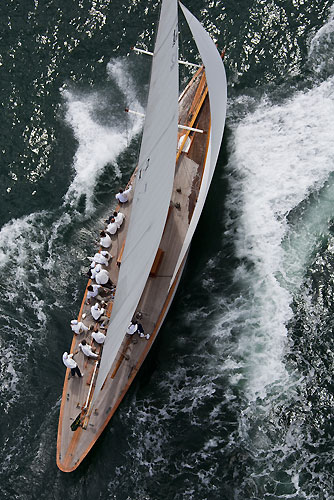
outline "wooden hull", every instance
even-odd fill
[[[170,285],[199,193],[209,142],[209,133],[202,134],[182,131],[180,135],[184,134],[183,145],[189,135],[190,145],[187,153],[178,151],[172,198],[166,223],[156,259],[137,308],[142,314],[141,322],[146,333],[150,334],[149,340],[136,334],[130,337],[125,334],[122,345],[101,391],[92,408],[90,404],[90,389],[93,390],[95,384],[91,383],[96,361],[84,359],[83,353],[76,355],[77,362],[84,375],[83,379],[75,378],[68,380],[69,369],[66,373],[61,404],[57,443],[57,465],[63,472],[70,472],[76,469],[95,443],[105,428],[121,402],[149,351],[162,325],[175,293],[185,264],[187,253],[176,274],[173,283]],[[204,71],[200,68],[182,95],[179,102],[180,123],[209,132],[210,126],[210,110]],[[108,267],[112,281],[117,284],[119,268],[131,210],[131,201],[120,210],[125,213],[126,218],[121,228],[114,237],[111,252],[114,257],[112,262]],[[85,303],[86,293],[78,316],[80,320],[83,313],[87,314],[84,322],[88,325],[94,323],[89,311],[89,306]],[[71,352],[75,351],[84,337],[91,344],[90,335],[82,334],[73,338]],[[82,426],[73,432],[70,426],[81,412]],[[109,314],[112,306],[110,302]]]

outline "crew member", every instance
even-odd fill
[[[113,218],[114,218],[116,223],[118,227],[119,228],[120,228],[125,218],[125,215],[121,212],[116,212],[116,210],[113,214]]]
[[[74,377],[76,373],[80,378],[84,375],[81,373],[79,368],[76,362],[73,358],[73,357],[77,352],[69,354],[65,351],[62,357],[63,362],[66,367],[71,369],[71,374],[70,376]]]
[[[101,238],[100,239],[100,245],[104,248],[110,248],[112,244],[112,241],[109,235],[103,230],[100,233]]]
[[[93,359],[97,359],[100,356],[93,351],[91,346],[88,344],[87,343],[85,339],[79,344],[79,347],[85,356],[95,358]]]
[[[91,314],[93,317],[95,321],[103,321],[107,319],[108,319],[108,317],[104,315],[105,311],[105,309],[103,307],[101,308],[98,303],[94,303],[96,304],[91,307]]]
[[[83,322],[76,320],[71,320],[71,328],[73,332],[77,335],[83,332],[87,332],[89,329]]]
[[[93,339],[99,344],[103,344],[105,342],[106,336],[101,330],[96,330],[98,331],[93,331],[92,336]]]
[[[119,189],[119,193],[116,194],[116,199],[121,203],[126,203],[128,200],[128,196],[132,188],[131,184],[127,190]]]
[[[106,231],[111,235],[117,234],[116,233],[118,229],[118,226],[114,218],[113,217],[107,227]]]

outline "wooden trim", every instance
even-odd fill
[[[66,403],[66,395],[68,382],[68,378],[71,370],[67,368],[65,373],[65,377],[62,395],[61,402],[59,418],[57,437],[57,463],[58,467],[62,470],[60,466],[59,460],[58,460],[61,449],[61,440],[62,428],[63,418],[64,406]],[[83,308],[85,304],[86,299],[88,290],[87,289],[93,280],[89,279],[87,284],[82,302],[78,316],[78,321],[82,320],[81,319]],[[76,340],[76,336],[74,333],[72,340],[70,351],[71,354],[74,350]]]
[[[125,345],[121,353],[114,369],[110,377],[113,378],[116,376],[118,370],[122,363],[122,362],[126,355],[126,352],[130,344],[131,340],[131,338],[127,338],[126,341]]]
[[[186,254],[176,274],[173,282],[164,301],[150,338],[147,342],[135,366],[131,369],[128,380],[125,384],[122,391],[103,422],[98,428],[97,432],[90,442],[86,449],[78,458],[72,468],[70,465],[73,460],[73,455],[82,435],[82,428],[78,428],[72,437],[68,435],[67,440],[68,446],[66,452],[64,452],[64,457],[60,458],[61,448],[62,427],[66,401],[66,395],[68,387],[68,379],[69,369],[66,370],[66,376],[63,389],[59,420],[57,440],[57,464],[60,470],[64,472],[70,472],[76,469],[94,445],[99,438],[127,392],[137,373],[140,367],[144,361],[162,325],[175,293],[185,264],[189,249],[188,248]],[[188,123],[194,124],[201,110],[208,93],[205,74],[201,67],[191,81],[203,72],[188,113],[192,115]],[[91,281],[90,279],[87,284],[78,317],[80,321],[87,296],[87,288]],[[204,173],[209,143],[209,136],[206,145],[205,158],[202,170],[201,185]],[[76,335],[74,335],[72,340],[71,349],[72,353],[76,342]],[[124,358],[121,354],[119,361],[121,365]],[[183,144],[176,159],[177,161],[182,151]],[[183,95],[191,85],[190,83],[184,91]],[[171,212],[171,207],[168,212],[167,219]],[[127,350],[128,344],[122,352],[123,353]],[[132,182],[135,172],[129,181]],[[186,136],[189,137],[189,130]],[[158,251],[156,257],[158,257]]]
[[[208,92],[208,88],[206,84],[206,76],[204,70],[202,75],[201,80],[196,91],[192,105],[189,111],[190,115],[192,112],[192,118],[186,125],[192,127],[196,120],[200,111],[201,111],[203,104]],[[182,152],[187,139],[191,131],[186,131],[186,133],[182,135],[184,138],[176,155],[176,164]]]
[[[151,277],[155,277],[157,274],[159,269],[162,262],[163,257],[165,252],[160,248],[158,248],[155,259],[154,260],[149,276]]]
[[[198,199],[198,195],[199,195],[202,184],[202,182],[206,165],[207,155],[210,142],[211,134],[211,106],[210,109],[210,121],[209,126],[208,139],[206,145],[206,149],[204,158],[204,162],[202,172],[199,188],[197,197],[196,198],[196,202]]]
[[[187,257],[187,253],[176,275],[173,283],[166,298],[164,305],[158,318],[156,326],[150,338],[147,342],[147,347],[143,352],[136,365],[133,369],[128,381],[124,389],[103,423],[100,427],[95,437],[85,451],[79,458],[74,467],[70,468],[67,466],[68,460],[62,465],[58,460],[58,454],[57,457],[57,466],[64,472],[73,472],[80,464],[92,448],[104,430],[120,404],[128,390],[140,367],[145,359],[162,325],[163,320],[167,312],[175,292],[176,285],[178,284]],[[69,448],[73,452],[75,446],[77,441],[73,442],[73,437],[65,457],[65,460],[69,455]]]
[[[126,238],[123,242],[121,249],[117,258],[116,264],[120,267],[122,260],[122,258],[124,250],[126,240]]]
[[[67,469],[77,445],[80,438],[81,434],[83,431],[82,427],[78,427],[76,431],[74,431],[74,434],[72,438],[66,454],[64,458],[64,466],[63,464],[64,469],[60,469],[62,470]]]

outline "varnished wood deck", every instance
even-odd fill
[[[169,287],[189,224],[197,198],[207,151],[209,135],[182,131],[180,135],[190,136],[192,141],[189,152],[178,155],[174,184],[169,213],[160,246],[163,256],[154,277],[149,277],[137,309],[142,315],[141,322],[146,333],[150,333],[150,339],[140,338],[137,333],[131,337],[125,335],[122,345],[93,409],[89,408],[87,412],[82,412],[89,390],[89,386],[96,361],[92,359],[88,360],[80,351],[75,358],[84,376],[81,380],[77,377],[68,380],[69,370],[66,371],[60,414],[57,444],[57,465],[63,472],[69,472],[75,469],[87,454],[102,432],[123,398],[146,356],[160,328],[169,308],[182,272],[186,256],[171,287]],[[179,107],[180,123],[208,130],[210,123],[209,105],[204,73],[199,70],[183,94]],[[117,259],[121,252],[127,231],[131,209],[131,200],[120,208],[127,218],[113,239],[112,247],[109,251],[114,257],[108,268],[112,281],[117,284],[119,270]],[[88,326],[95,323],[90,314],[90,307],[85,303],[86,294],[78,317],[79,321],[84,312],[87,316],[83,321]],[[74,336],[71,348],[71,353],[78,349],[78,344],[85,338],[91,344],[91,332]],[[81,412],[83,426],[72,432],[70,426]],[[108,304],[110,314],[112,302]]]

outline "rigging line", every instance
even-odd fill
[[[129,126],[128,119],[126,119],[125,122],[126,134],[126,138],[127,148],[128,148],[130,143],[129,136],[130,136],[129,131]],[[130,83],[130,78],[128,74],[126,74],[127,78],[127,88],[131,88]]]
[[[127,149],[129,146],[129,130],[128,123],[128,119],[125,120],[126,124],[126,133],[127,145]]]
[[[183,44],[183,39],[180,20],[179,18],[178,28],[179,26],[179,59],[180,57],[180,53],[182,53],[182,57],[184,53]],[[184,74],[185,70],[183,67],[183,65],[179,65],[179,80],[182,82],[184,78]],[[182,71],[182,75],[181,73]]]

